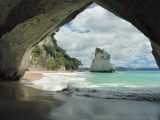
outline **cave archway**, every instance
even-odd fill
[[[26,0],[15,0],[13,1],[0,1],[1,8],[0,15],[1,16],[0,21],[0,77],[5,78],[16,80],[21,78],[24,74],[27,65],[29,60],[29,56],[34,46],[42,40],[48,35],[63,25],[67,23],[73,19],[81,12],[87,7],[94,2],[98,4],[121,18],[126,20],[131,23],[145,35],[149,38],[152,46],[153,50],[152,52],[154,56],[158,66],[160,67],[160,42],[159,37],[160,39],[159,28],[160,24],[159,20],[160,12],[159,13],[160,1],[145,0],[147,1],[138,1],[134,0],[130,1],[126,0],[120,1],[122,0],[105,0],[107,1],[99,0],[93,0],[93,2],[90,0],[67,0],[69,1],[61,0],[62,1],[56,0],[32,0],[34,1]]]

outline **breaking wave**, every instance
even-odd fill
[[[67,88],[69,82],[82,82],[86,81],[83,79],[85,78],[77,77],[81,75],[80,73],[80,75],[76,73],[41,73],[46,77],[42,77],[44,78],[39,80],[34,81],[20,80],[23,82],[29,84],[33,84],[43,87],[44,90],[56,91],[60,91]]]
[[[122,87],[124,88],[118,87],[108,87],[110,88],[102,87],[90,87],[86,88],[80,87],[76,87],[71,84],[68,84],[68,86],[65,92],[63,93],[67,93],[73,96],[79,96],[92,97],[104,99],[124,99],[129,100],[146,101],[150,101],[154,102],[156,101],[160,101],[160,88],[156,88],[140,87],[133,86],[131,87]]]
[[[95,74],[90,74],[78,73],[42,73],[44,77],[40,80],[34,81],[20,80],[28,84],[35,84],[43,87],[44,90],[56,91],[74,96],[81,96],[97,98],[106,99],[124,99],[129,100],[148,101],[152,101],[152,102],[156,101],[160,101],[160,85],[153,84],[149,84],[143,83],[144,84],[136,83],[136,84],[124,82],[110,83],[96,83],[96,84],[92,82],[86,81],[86,77],[93,79],[92,77],[96,78],[95,77]],[[103,74],[96,74],[99,78],[100,76],[97,75],[101,75]],[[106,74],[109,75],[111,74]]]

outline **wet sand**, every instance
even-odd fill
[[[64,73],[73,73],[69,71],[26,71],[25,74],[22,79],[30,80],[30,81],[42,79],[43,77],[44,76],[40,73],[59,73],[57,72]]]
[[[4,82],[2,80],[0,83],[0,120],[160,120],[160,103],[156,102],[135,101],[131,100],[115,100],[111,99],[105,100],[106,99],[101,99],[81,97],[74,97],[63,94],[57,92],[45,91],[40,89],[34,88],[31,86],[27,86],[23,83],[15,81]],[[40,76],[36,73],[38,75],[33,78],[40,77],[44,76]],[[23,76],[26,78],[27,80],[27,76]]]
[[[59,73],[57,72],[64,73],[73,73],[69,71],[26,71],[24,76],[23,76],[22,80],[26,80],[33,81],[42,79],[44,76],[40,73]],[[22,83],[26,86],[38,89],[43,90],[43,87],[35,85],[32,84],[32,85],[21,82],[19,83]]]

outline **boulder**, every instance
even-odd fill
[[[115,72],[115,70],[114,66],[111,62],[110,57],[111,55],[107,53],[107,52],[102,49],[102,51],[100,48],[96,48],[95,51],[95,57],[92,62],[91,66],[89,70],[91,72],[102,72],[111,73]]]

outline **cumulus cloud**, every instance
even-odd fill
[[[138,62],[146,63],[145,62],[147,61],[143,60],[139,60]]]
[[[151,64],[148,66],[153,67],[157,67],[157,64],[153,63],[155,64]]]
[[[154,59],[151,53],[151,46],[149,40],[138,30],[131,24],[128,22],[118,17],[101,7],[96,5],[92,6],[94,7],[91,7],[80,14],[68,25],[61,27],[60,31],[56,34],[55,38],[56,38],[59,46],[66,50],[68,54],[81,60],[85,67],[90,67],[92,60],[94,57],[95,48],[98,47],[102,48],[107,51],[111,55],[111,59],[112,63],[116,66],[126,66],[124,67],[130,66],[131,62],[135,60],[139,60],[140,62],[142,56],[150,61],[153,61]],[[134,65],[134,63],[131,64]]]

